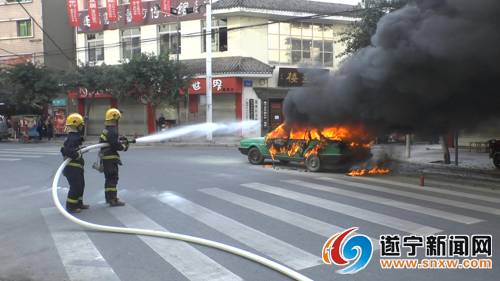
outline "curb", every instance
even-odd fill
[[[400,160],[393,160],[394,167],[399,173],[406,174],[431,174],[438,175],[451,176],[471,179],[493,181],[500,182],[500,170],[488,170],[473,168],[468,168],[452,166],[443,166],[435,164],[418,163],[414,163]]]

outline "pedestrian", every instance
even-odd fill
[[[157,121],[157,130],[160,131],[164,128],[166,124],[166,120],[163,114],[160,114],[160,116]]]
[[[48,141],[51,141],[52,137],[53,139],[54,132],[54,128],[52,120],[49,117],[46,124],[47,131],[47,135],[46,135],[48,139]]]
[[[39,119],[37,119],[35,124],[37,133],[38,133],[38,140],[42,141],[43,131],[43,123],[40,117]]]
[[[100,152],[102,159],[103,170],[105,177],[105,182],[104,186],[106,203],[113,207],[126,205],[117,196],[117,187],[119,175],[119,169],[118,165],[122,165],[118,151],[124,151],[128,150],[128,143],[122,144],[120,141],[118,130],[118,123],[122,113],[117,108],[109,108],[105,114],[105,127],[100,137],[100,143],[106,143],[110,146],[102,148]]]
[[[84,126],[84,121],[82,116],[76,112],[68,116],[65,125],[65,131],[68,135],[61,150],[64,159],[71,159],[67,166],[63,169],[63,174],[66,178],[70,186],[66,202],[66,210],[71,213],[80,213],[82,209],[88,209],[90,206],[83,203],[83,195],[85,186],[84,173],[84,160],[80,151],[81,146],[83,142],[82,134]]]

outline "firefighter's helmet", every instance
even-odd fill
[[[66,126],[72,126],[76,127],[83,126],[84,124],[84,120],[82,116],[80,114],[76,113],[73,113],[69,115],[66,120]]]
[[[111,121],[116,120],[116,121],[120,119],[121,117],[121,113],[118,109],[114,108],[111,108],[107,110],[105,116],[105,121]]]

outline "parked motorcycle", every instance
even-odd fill
[[[491,157],[495,166],[500,169],[500,140],[497,140],[493,139],[488,142],[489,144],[490,159]]]

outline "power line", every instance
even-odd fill
[[[226,28],[227,33],[228,32],[250,28],[266,26],[282,22],[292,22],[308,20],[315,19],[319,19],[327,17],[343,15],[349,13],[353,13],[360,12],[366,10],[366,8],[360,8],[358,9],[354,9],[336,12],[337,13],[323,14],[315,14],[306,16],[298,17],[291,17],[287,19],[279,20],[272,20],[265,23],[255,24],[236,27],[230,28]],[[62,54],[75,65],[77,64],[67,56],[63,49],[57,44],[54,41],[41,27],[31,15],[18,0],[18,2],[28,14],[49,38],[55,44],[59,51],[51,53],[49,52],[37,52],[33,55],[58,55]],[[100,45],[99,47],[86,47],[86,46],[77,48],[65,49],[67,51],[74,51],[77,53],[86,51],[90,49],[101,48],[107,49],[108,48],[113,48],[120,47],[125,41],[119,41],[119,42]],[[189,33],[181,35],[181,38],[189,38],[206,36],[220,33],[220,29],[217,29],[212,32],[206,32],[202,31]],[[143,43],[156,42],[161,38],[156,37],[154,38],[143,39],[138,42]]]

